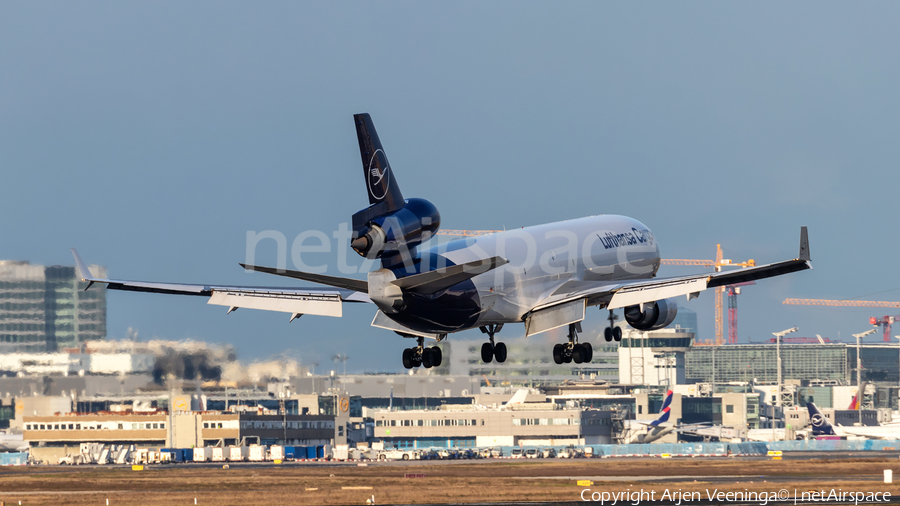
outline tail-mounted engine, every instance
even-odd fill
[[[387,259],[397,254],[406,252],[432,237],[439,230],[440,216],[435,206],[427,200],[415,198],[404,199],[398,183],[392,172],[389,162],[369,114],[358,114],[354,116],[359,143],[361,158],[370,206],[352,216],[353,235],[351,246],[360,255],[371,259],[378,258]]]
[[[370,259],[389,257],[398,253],[408,251],[431,238],[438,231],[440,224],[440,215],[434,204],[424,199],[412,198],[407,200],[402,208],[374,218],[367,219],[378,206],[373,206],[356,214],[353,218],[354,236],[351,246],[360,255]]]
[[[624,310],[625,318],[628,324],[635,329],[645,331],[658,330],[666,327],[673,322],[677,314],[677,304],[674,299],[666,299],[658,301],[639,305],[627,306]]]

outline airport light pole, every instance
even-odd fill
[[[776,338],[776,362],[777,390],[776,401],[778,406],[782,405],[781,395],[782,381],[782,365],[780,351],[781,342],[784,336],[798,331],[798,327],[792,327],[792,328],[779,332],[772,333]]]
[[[857,385],[858,389],[857,396],[858,401],[857,404],[858,416],[859,424],[862,425],[862,419],[861,415],[862,411],[862,406],[864,395],[861,382],[861,353],[860,340],[861,338],[874,333],[877,330],[873,328],[861,333],[852,334],[856,339]]]
[[[784,336],[798,331],[798,327],[794,327],[782,331],[772,333],[776,338],[776,375],[777,379],[776,392],[776,404],[772,404],[772,418],[770,422],[772,426],[773,437],[772,440],[775,441],[775,406],[782,406],[782,365],[780,351],[780,345]]]
[[[898,384],[900,384],[900,341],[898,341]],[[899,340],[900,340],[900,336],[893,336]]]

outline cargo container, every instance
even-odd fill
[[[305,458],[310,459],[316,459],[317,457],[317,447],[315,446],[310,446],[306,448],[307,453]]]
[[[348,460],[349,456],[349,446],[345,444],[340,445],[335,445],[333,450],[332,457],[335,460],[343,461]]]
[[[317,445],[319,446],[315,446],[315,458],[325,458],[326,454],[330,454],[331,452],[331,448],[329,444],[327,450],[326,447],[321,445]]]
[[[269,447],[268,460],[283,460],[285,457],[285,447],[278,445],[273,445]]]
[[[182,461],[185,462],[189,462],[193,461],[193,455],[194,449],[192,448],[181,449],[182,453]]]
[[[216,462],[221,462],[225,461],[225,448],[221,447],[211,447],[212,452],[211,455],[211,461]]]
[[[212,460],[212,447],[202,447],[198,448],[195,448],[193,452],[193,462],[208,462]]]
[[[266,447],[261,445],[251,445],[248,447],[241,447],[243,448],[247,448],[247,460],[254,462],[260,462],[265,461],[266,453]]]
[[[243,446],[228,446],[227,459],[229,461],[242,461],[246,460],[249,455],[249,447]]]

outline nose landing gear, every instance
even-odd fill
[[[570,363],[574,361],[576,364],[592,362],[592,346],[589,342],[581,343],[578,342],[578,332],[582,332],[580,322],[569,324],[568,344],[556,344],[553,349],[553,359],[556,364]]]
[[[424,337],[416,337],[418,345],[417,347],[404,349],[402,355],[402,361],[405,368],[410,369],[424,365],[425,368],[438,367],[442,364],[442,352],[440,348],[436,346],[430,347],[424,347]]]
[[[480,327],[481,332],[488,334],[490,342],[482,344],[481,355],[483,363],[490,363],[494,358],[499,363],[505,362],[507,355],[507,348],[505,344],[501,342],[495,344],[494,339],[494,335],[502,329],[503,324],[491,324]]]

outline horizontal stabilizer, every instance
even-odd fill
[[[422,294],[433,294],[476,276],[507,264],[508,260],[496,256],[487,259],[479,260],[442,268],[409,276],[392,281],[393,284],[406,291]]]
[[[368,293],[368,281],[360,280],[349,278],[344,278],[291,270],[286,270],[268,267],[256,266],[244,264],[239,264],[245,269],[254,271],[309,281],[339,288],[351,290],[364,293]]]

